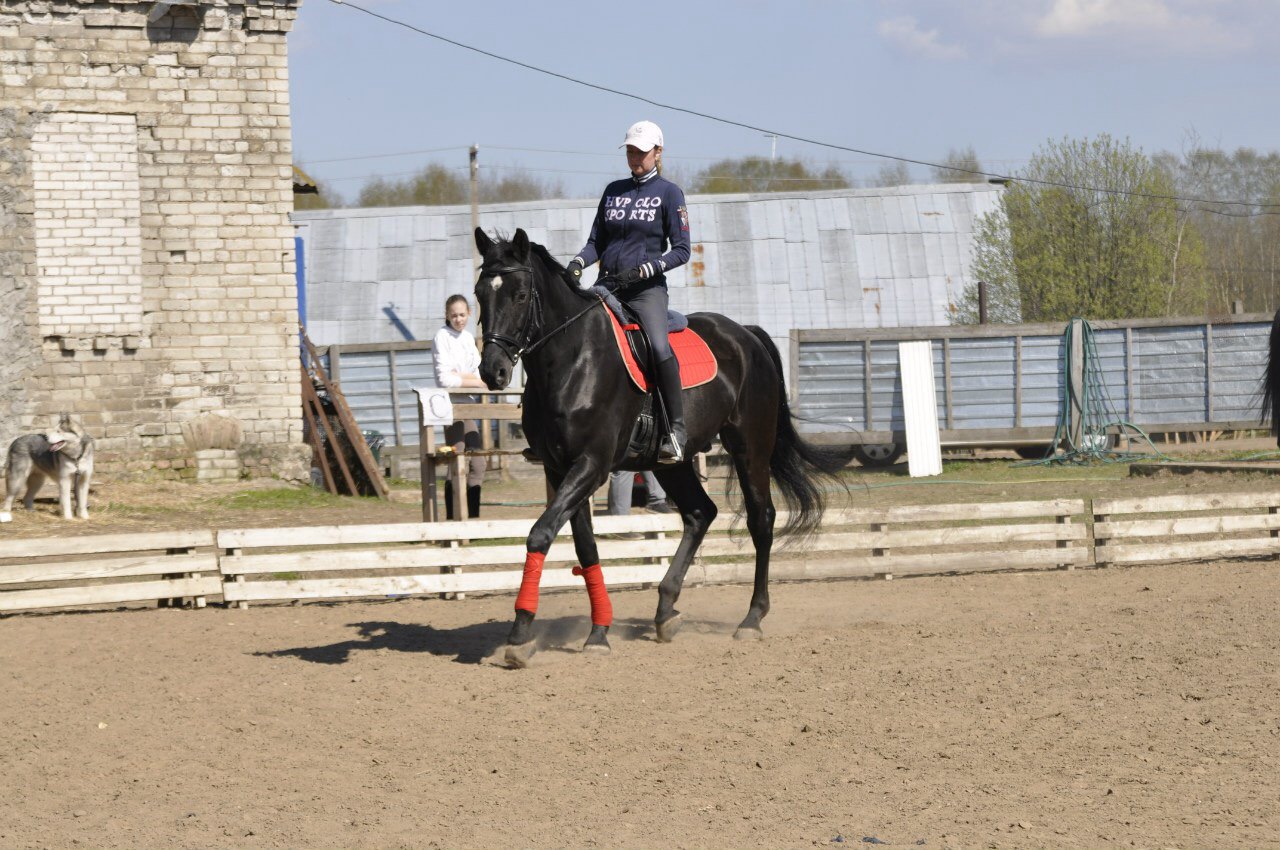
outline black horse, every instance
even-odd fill
[[[483,260],[475,290],[484,334],[480,376],[492,390],[505,389],[522,355],[527,379],[521,420],[531,447],[543,461],[547,480],[556,493],[528,535],[524,574],[505,656],[509,665],[525,666],[535,650],[533,627],[543,560],[560,528],[570,520],[578,562],[590,596],[593,625],[583,651],[608,652],[607,632],[612,616],[592,529],[589,498],[623,462],[645,396],[630,383],[603,304],[596,295],[580,289],[547,251],[518,229],[511,240],[492,240],[478,227],[474,235]],[[709,445],[717,434],[735,467],[742,491],[748,529],[756,551],[755,581],[749,611],[735,633],[735,638],[761,638],[761,619],[769,612],[768,571],[776,517],[769,482],[776,479],[791,517],[781,533],[812,534],[817,528],[825,506],[818,477],[831,477],[851,459],[846,451],[814,446],[802,440],[792,425],[777,348],[762,328],[742,326],[715,313],[689,315],[689,325],[706,341],[720,363],[714,380],[685,392],[684,405],[690,450]],[[690,562],[717,512],[689,461],[674,465],[651,466],[683,518],[684,534],[660,587],[655,622],[659,641],[670,641],[681,626],[675,606]]]
[[[1262,385],[1261,422],[1264,424],[1269,422],[1272,435],[1277,437],[1277,444],[1280,448],[1280,309],[1273,318],[1269,339],[1268,355]]]

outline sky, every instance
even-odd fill
[[[429,2],[425,0],[303,0],[289,43],[294,160],[351,203],[370,176],[400,179],[434,162],[467,174],[468,147],[478,144],[480,169],[490,178],[523,171],[543,182],[560,184],[565,198],[596,198],[606,182],[626,175],[621,138],[634,120],[654,120],[664,130],[667,174],[685,180],[717,160],[755,156],[801,159],[815,166],[837,165],[859,182],[894,162],[871,153],[938,163],[951,150],[972,146],[986,171],[1014,175],[1048,141],[1111,134],[1149,153],[1186,151],[1190,144],[1226,149],[1280,150],[1279,0],[699,0],[602,3],[598,0]],[[445,39],[614,92],[602,91],[441,41]],[[373,17],[362,9],[411,25],[440,39]],[[915,165],[912,178],[926,183],[931,169]]]

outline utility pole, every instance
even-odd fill
[[[470,183],[471,227],[472,234],[479,227],[478,208],[478,154],[479,148],[477,144],[473,144],[469,149]],[[473,237],[472,241],[473,266],[478,268],[481,259]]]
[[[763,137],[771,139],[771,151],[769,165],[769,176],[765,191],[769,191],[773,189],[772,182],[774,171],[774,164],[776,160],[777,134],[766,133]]]

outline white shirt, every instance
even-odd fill
[[[478,374],[481,357],[473,336],[466,331],[460,332],[447,325],[439,330],[435,336],[433,346],[433,358],[437,385],[444,388],[460,387],[462,383],[461,374]]]

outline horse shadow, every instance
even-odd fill
[[[505,644],[510,627],[510,621],[493,620],[451,629],[441,629],[425,624],[390,621],[370,621],[347,624],[357,632],[357,638],[319,646],[307,646],[253,652],[256,657],[277,658],[295,658],[317,664],[345,664],[358,652],[382,650],[410,653],[424,652],[437,657],[452,657],[453,662],[465,664],[481,664]],[[580,615],[539,620],[537,641],[541,651],[576,652],[590,630],[589,619]],[[615,621],[609,637],[624,640],[654,639],[652,622],[639,619]]]

